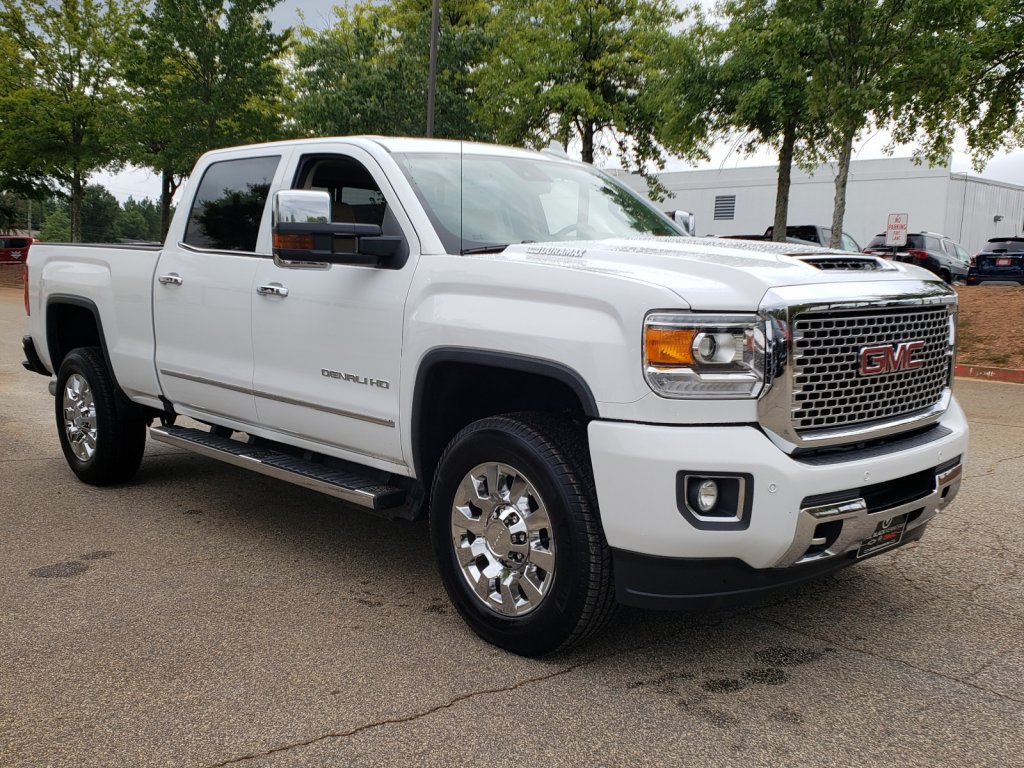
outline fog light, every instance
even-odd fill
[[[710,479],[702,482],[699,487],[697,497],[699,511],[706,513],[711,511],[716,505],[718,498],[718,486],[715,481]]]
[[[706,530],[746,529],[749,525],[753,491],[753,476],[747,473],[707,473],[682,470],[676,474],[676,498],[678,511],[696,528]]]

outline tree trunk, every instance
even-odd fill
[[[160,226],[161,240],[165,240],[170,224],[171,217],[170,210],[173,195],[176,190],[176,186],[171,172],[165,169],[162,173],[161,182],[161,221]]]
[[[593,122],[587,120],[584,125],[584,130],[582,138],[582,159],[584,163],[593,164],[594,158],[594,147],[595,131]]]
[[[779,156],[779,164],[776,202],[773,226],[773,242],[786,242],[788,209],[791,185],[791,175],[796,138],[796,123],[787,123],[784,128],[782,147]]]
[[[71,190],[71,239],[73,243],[79,243],[82,239],[82,225],[81,212],[84,193],[84,186],[80,170],[76,167],[73,171]]]
[[[831,235],[829,247],[835,249],[840,248],[846,204],[846,192],[852,149],[853,139],[855,134],[855,130],[846,130],[843,136],[843,142],[840,152],[838,173],[835,180],[835,193]]]

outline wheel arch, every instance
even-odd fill
[[[63,294],[53,294],[47,298],[45,314],[46,341],[51,365],[55,374],[59,371],[61,363],[68,352],[77,347],[95,346],[100,348],[106,366],[115,380],[98,307],[94,301],[78,296]]]
[[[455,347],[433,349],[424,355],[417,370],[412,404],[411,437],[413,468],[417,477],[428,489],[438,461],[446,445],[459,430],[476,420],[513,411],[550,411],[572,413],[584,420],[599,417],[596,400],[588,384],[577,371],[559,362],[506,352]]]

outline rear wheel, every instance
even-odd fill
[[[98,347],[76,348],[65,356],[58,372],[55,401],[55,413],[59,438],[67,463],[81,481],[95,485],[107,485],[127,481],[137,472],[144,451],[146,426],[144,420],[133,416],[127,406],[118,407],[117,391]]]
[[[517,414],[483,419],[465,428],[452,440],[441,459],[432,490],[430,519],[431,535],[443,581],[450,598],[470,627],[486,640],[518,654],[531,656],[569,647],[589,637],[606,623],[614,609],[610,556],[597,515],[596,496],[582,429],[568,420],[543,414]]]
[[[944,270],[940,270],[939,275],[943,281],[948,284],[952,284],[952,277],[951,273],[947,270],[943,269]]]

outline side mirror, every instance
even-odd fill
[[[272,239],[274,257],[286,261],[311,262],[371,266],[377,266],[397,253],[402,242],[400,237],[383,236],[381,226],[369,224],[331,222],[331,198],[327,192],[306,190],[282,190],[274,194]]]
[[[692,237],[696,235],[695,217],[693,213],[681,210],[666,211],[666,213],[671,219],[684,230],[685,234]]]

